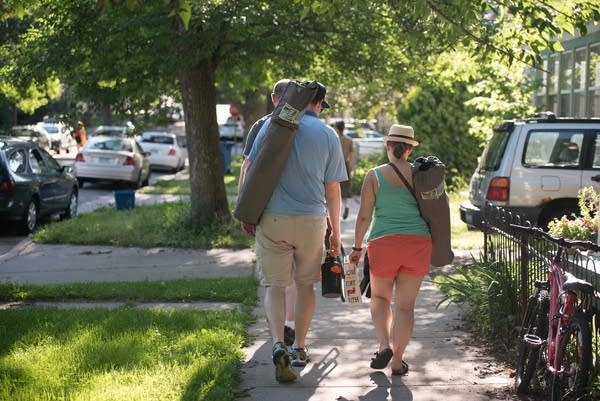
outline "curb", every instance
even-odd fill
[[[30,245],[33,243],[31,238],[32,237],[28,236],[17,244],[9,251],[4,254],[0,255],[0,264],[1,264],[17,256],[22,252]]]

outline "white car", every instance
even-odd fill
[[[129,123],[126,125],[101,125],[96,128],[89,136],[101,136],[124,137],[130,137],[134,135],[134,128],[133,124]]]
[[[59,154],[63,151],[70,152],[72,138],[68,129],[65,125],[61,123],[40,122],[36,124],[36,128],[44,132],[49,136],[50,140],[50,147],[55,153]]]
[[[507,121],[496,127],[481,157],[479,164],[470,181],[469,200],[462,203],[460,207],[461,220],[471,227],[482,229],[484,224],[486,205],[499,206],[546,230],[549,222],[564,215],[579,214],[578,193],[582,187],[593,186],[596,191],[600,191],[600,120],[592,118],[559,118],[550,113],[537,115],[532,118]]]
[[[41,129],[34,125],[29,125],[25,126],[15,126],[10,129],[6,134],[8,136],[32,142],[37,143],[39,147],[47,151],[50,149],[50,137],[46,131]]]
[[[385,152],[384,135],[377,131],[368,129],[349,129],[344,133],[352,139],[354,146],[354,150],[356,157],[369,157],[382,156]]]
[[[129,184],[134,188],[139,188],[148,184],[150,173],[150,165],[145,153],[137,141],[133,138],[98,136],[89,139],[77,155],[71,170],[76,177],[80,187],[86,182],[104,181],[125,182]]]
[[[148,153],[147,157],[150,163],[151,169],[166,169],[175,172],[185,168],[186,157],[187,151],[183,148],[180,138],[186,138],[164,131],[147,131],[142,134],[140,144],[144,151]]]

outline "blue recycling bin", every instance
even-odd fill
[[[234,141],[220,141],[220,150],[222,158],[222,165],[224,174],[231,174],[230,168],[232,159],[232,149],[234,145]]]
[[[117,210],[122,210],[131,209],[135,208],[135,190],[115,190],[114,193],[115,201],[115,205]]]

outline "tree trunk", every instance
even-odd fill
[[[181,86],[182,102],[184,110],[186,136],[187,138],[190,176],[192,222],[197,225],[228,223],[231,219],[224,183],[224,178],[216,113],[215,64],[210,60],[204,59],[198,66],[181,68],[179,72]]]

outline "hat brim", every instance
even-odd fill
[[[323,109],[327,109],[331,107],[330,106],[324,99],[321,104],[321,108]]]
[[[385,142],[401,142],[409,144],[413,146],[418,146],[420,142],[411,139],[394,136],[389,136],[389,135],[384,137]]]

